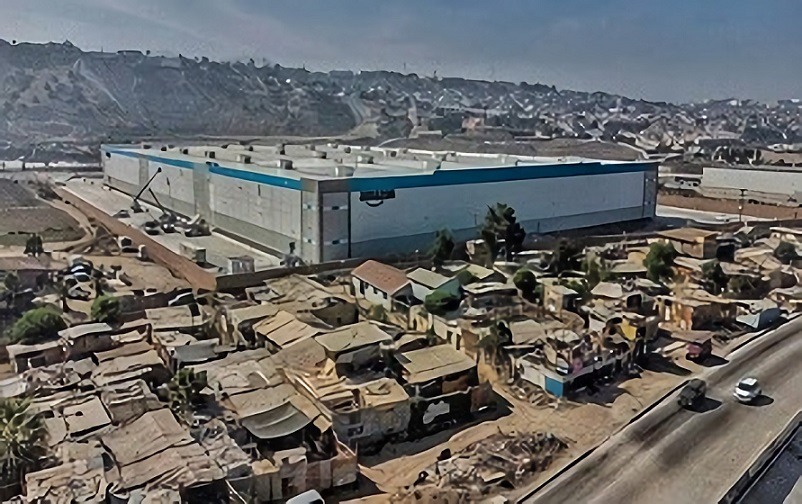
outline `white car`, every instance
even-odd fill
[[[760,396],[762,392],[757,379],[752,377],[742,378],[736,386],[733,395],[740,403],[750,403]]]
[[[305,492],[286,501],[287,504],[325,504],[325,502],[321,495],[315,490],[310,490]]]

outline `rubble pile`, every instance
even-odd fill
[[[567,448],[567,443],[550,433],[539,432],[523,434],[497,434],[452,457],[447,449],[435,465],[429,467],[421,475],[418,481],[420,485],[431,484],[445,490],[456,491],[467,501],[471,502],[482,496],[497,492],[499,487],[514,487],[521,483],[525,477],[546,469],[558,453]]]

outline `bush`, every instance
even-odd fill
[[[460,302],[460,298],[446,291],[440,290],[435,290],[424,299],[424,306],[428,312],[437,315],[442,315],[457,308]]]
[[[98,322],[110,324],[115,324],[119,322],[121,314],[121,306],[119,297],[104,295],[96,298],[92,305],[90,314],[93,319]]]
[[[520,268],[515,274],[513,278],[513,283],[521,292],[525,296],[531,296],[534,292],[538,283],[536,278],[533,272],[524,268]]]
[[[644,265],[647,269],[647,275],[649,279],[655,282],[659,282],[673,279],[674,274],[672,268],[673,263],[676,252],[672,245],[658,242],[652,244],[644,261]]]
[[[478,278],[466,269],[459,272],[456,276],[461,286],[465,286],[478,281]]]
[[[9,332],[9,338],[12,343],[32,344],[56,338],[59,332],[67,327],[60,313],[49,307],[31,309],[24,313],[22,317],[12,326]]]

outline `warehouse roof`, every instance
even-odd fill
[[[382,189],[477,183],[568,176],[582,176],[597,173],[621,173],[653,169],[656,165],[650,162],[603,161],[577,157],[545,157],[474,153],[324,144],[320,145],[279,145],[275,146],[243,145],[175,147],[153,147],[122,145],[103,145],[102,150],[109,158],[113,155],[146,159],[169,166],[191,169],[206,163],[211,173],[264,184],[300,190],[302,181],[347,181],[347,191],[373,191]]]

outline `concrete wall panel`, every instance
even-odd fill
[[[104,174],[108,176],[133,185],[139,185],[139,159],[128,157],[110,153],[110,157],[103,156]]]
[[[359,201],[359,192],[351,195],[352,215],[352,243],[385,238],[431,233],[443,228],[455,230],[471,228],[482,222],[489,206],[499,202],[515,207],[519,220],[540,221],[633,207],[642,208],[644,199],[644,173],[638,172],[522,181],[435,187],[396,190],[394,199],[385,200],[378,208]],[[538,229],[528,229],[534,233]]]

